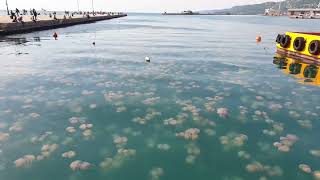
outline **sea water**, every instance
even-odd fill
[[[240,16],[164,16],[152,14],[129,14],[128,17],[52,30],[2,37],[0,41],[0,180],[85,180],[89,179],[100,180],[110,179],[115,180],[195,180],[249,180],[282,179],[295,180],[313,179],[320,169],[319,116],[320,89],[316,86],[311,86],[298,83],[293,76],[284,74],[272,64],[275,48],[275,36],[286,31],[317,31],[320,27],[317,20],[297,20],[284,17]],[[257,44],[255,39],[259,34],[262,38],[262,42]],[[55,31],[58,35],[57,41],[52,36]],[[150,57],[151,63],[145,62],[145,57]]]

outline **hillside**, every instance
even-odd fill
[[[262,14],[266,11],[264,10],[270,8],[278,9],[279,5],[280,2],[265,2],[267,3],[255,4],[251,5],[235,6],[229,9],[215,10],[211,10],[201,11],[201,13],[224,14],[243,15],[253,15]],[[288,0],[281,2],[281,10],[284,11],[291,8],[313,8],[318,6],[319,0]]]

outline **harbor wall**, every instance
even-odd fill
[[[30,21],[22,23],[21,22],[17,23],[0,23],[0,35],[8,35],[13,34],[26,33],[36,31],[52,29],[70,26],[81,24],[92,23],[98,21],[106,20],[111,19],[123,17],[127,16],[127,14],[117,14],[119,15],[98,16],[93,16],[89,18],[85,17],[66,19],[50,20]]]

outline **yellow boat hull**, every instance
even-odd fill
[[[278,41],[277,44],[277,53],[288,57],[299,58],[305,59],[313,61],[317,61],[320,62],[320,54],[316,55],[311,54],[309,51],[310,42],[316,40],[320,41],[320,33],[312,33],[294,32],[286,32],[285,35],[290,36],[291,39],[289,44],[286,48],[282,46],[281,45]],[[305,46],[301,51],[297,51],[294,47],[294,42],[296,38],[301,37],[302,37],[305,41]]]

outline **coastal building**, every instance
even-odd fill
[[[297,18],[304,19],[320,19],[320,8],[304,8],[302,9],[289,9],[288,12],[288,16],[291,18],[295,18],[299,19]]]
[[[308,8],[292,9],[288,9],[288,16],[291,18],[295,18],[299,19],[297,18],[304,19],[320,19],[320,1],[316,8]]]

